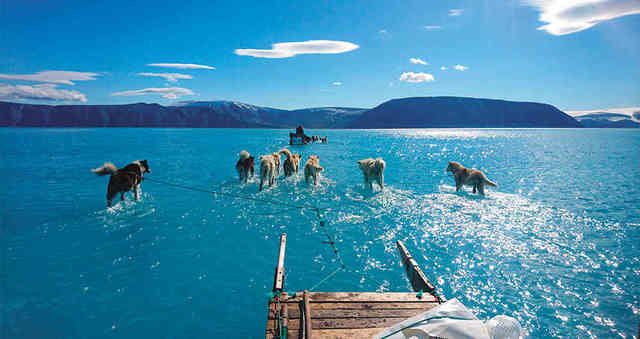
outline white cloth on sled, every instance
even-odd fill
[[[474,314],[470,311],[460,302],[454,298],[432,309],[405,320],[377,334],[375,338],[387,338],[398,339],[413,338],[418,339],[434,337],[455,339],[460,338],[468,338],[489,339],[491,338],[483,322],[476,318]]]

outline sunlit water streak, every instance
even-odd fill
[[[633,336],[640,317],[640,193],[639,160],[640,135],[637,131],[551,130],[426,130],[326,131],[330,144],[295,148],[305,156],[318,153],[326,170],[318,188],[305,185],[302,177],[279,180],[276,186],[258,193],[256,181],[240,186],[233,174],[236,152],[245,148],[257,155],[278,149],[286,143],[287,131],[241,130],[97,129],[0,129],[3,183],[2,226],[2,329],[12,337],[118,337],[261,336],[265,320],[266,293],[270,289],[279,233],[288,232],[286,289],[293,291],[311,287],[338,266],[325,240],[314,211],[183,190],[145,181],[141,201],[120,202],[112,209],[103,208],[106,178],[96,178],[87,170],[108,159],[122,165],[134,159],[148,158],[153,171],[150,177],[223,192],[327,209],[323,213],[348,268],[318,288],[322,290],[409,290],[394,243],[403,239],[444,296],[458,298],[483,318],[506,313],[519,319],[531,337]],[[449,159],[481,169],[501,185],[483,198],[469,193],[456,193],[451,179],[443,172]],[[355,161],[368,156],[383,156],[387,162],[387,189],[380,193],[364,190]]]

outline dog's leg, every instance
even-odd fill
[[[265,178],[261,177],[260,182],[259,191],[262,191],[263,187],[264,179]]]
[[[476,191],[476,190],[478,186],[478,184],[474,184],[473,187],[472,193],[474,193],[475,195]]]
[[[112,206],[112,202],[113,198],[117,195],[117,192],[112,191],[109,187],[108,190],[106,197],[107,203],[107,207],[111,207]]]
[[[381,172],[379,179],[379,184],[381,189],[384,189],[384,176]]]
[[[121,192],[120,195],[120,200],[123,201],[125,200],[125,192]]]
[[[134,189],[134,197],[136,201],[139,200],[140,196],[140,185],[138,184],[139,185],[135,185],[133,191]]]
[[[459,192],[462,187],[462,181],[460,179],[456,178],[455,177],[456,188],[456,192]]]
[[[483,184],[482,182],[478,184],[478,189],[479,195],[480,193],[483,197],[485,195],[484,188],[484,182]]]

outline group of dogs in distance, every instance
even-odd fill
[[[301,155],[292,153],[289,149],[283,149],[278,152],[260,156],[260,183],[259,190],[262,191],[265,183],[272,186],[280,172],[280,155],[286,156],[282,167],[286,178],[298,173]],[[456,192],[460,191],[464,185],[473,187],[473,193],[485,194],[484,185],[496,187],[495,183],[488,179],[484,173],[478,170],[466,168],[458,162],[448,162],[447,171],[452,173],[456,184]],[[373,190],[373,182],[377,183],[384,190],[384,171],[387,163],[381,158],[369,158],[356,161],[363,174],[364,184]],[[240,152],[236,167],[239,178],[245,184],[249,178],[254,176],[254,169],[255,163],[254,158],[244,149]],[[304,167],[304,177],[308,184],[312,178],[314,186],[318,184],[319,175],[324,169],[320,164],[320,158],[316,155],[310,155]]]
[[[285,177],[291,176],[299,172],[301,158],[301,154],[293,154],[289,149],[283,149],[278,152],[260,156],[259,161],[259,168],[260,184],[259,189],[261,192],[265,184],[272,186],[280,172],[281,158],[279,156],[284,155],[285,159],[282,165]],[[239,153],[239,158],[236,164],[236,169],[241,182],[246,183],[250,177],[254,177],[255,158],[248,153],[245,149]],[[305,180],[308,184],[312,180],[314,185],[318,185],[319,175],[324,169],[320,164],[320,158],[316,155],[310,155],[304,166],[304,174]]]
[[[107,162],[101,167],[91,170],[98,176],[110,175],[106,197],[108,207],[112,206],[112,201],[118,193],[122,201],[126,192],[133,191],[135,199],[139,200],[140,186],[145,174],[152,173],[147,160],[137,160],[121,168],[117,168],[113,163]],[[280,155],[284,155],[285,159],[282,165],[285,176],[291,176],[298,173],[301,155],[292,153],[287,149],[280,150],[282,151],[260,156],[260,191],[266,182],[271,187],[280,172]],[[466,168],[458,162],[449,162],[446,170],[452,173],[456,186],[456,192],[461,190],[463,186],[473,186],[473,193],[485,194],[484,188],[486,184],[496,188],[497,184],[488,179],[486,175],[480,170]],[[374,181],[384,190],[384,171],[387,163],[381,158],[369,158],[356,161],[363,174],[364,184],[372,190]],[[244,150],[239,155],[236,167],[240,180],[245,183],[249,178],[254,176],[254,168],[255,164],[254,157]],[[320,164],[320,158],[316,155],[310,155],[304,167],[304,177],[308,184],[312,178],[314,186],[318,184],[319,176],[324,169]]]

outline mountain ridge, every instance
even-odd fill
[[[413,128],[448,127],[583,127],[577,120],[549,104],[491,99],[446,96],[398,98],[386,101],[371,109],[350,107],[318,107],[289,110],[253,105],[235,101],[218,100],[214,101],[187,101],[168,106],[152,103],[140,103],[113,105],[49,105],[0,102],[0,126],[33,127],[161,127],[290,128],[300,125],[310,128]]]

